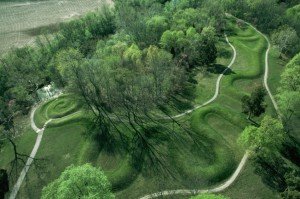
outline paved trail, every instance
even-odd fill
[[[231,177],[228,179],[222,184],[216,186],[216,187],[209,189],[194,189],[190,190],[186,189],[171,190],[167,190],[147,195],[140,198],[141,199],[150,199],[164,196],[175,195],[194,195],[204,193],[215,193],[220,192],[224,190],[230,186],[235,181],[242,170],[248,158],[249,154],[250,153],[246,152],[243,157],[237,168]],[[263,82],[266,89],[274,107],[279,116],[280,116],[280,112],[279,111],[278,106],[269,88],[268,83],[269,64],[268,61],[269,53],[271,46],[270,42],[267,36],[266,36],[258,30],[251,24],[247,22],[244,22],[253,28],[255,30],[261,35],[264,37],[268,44],[268,47],[266,51],[265,58],[265,70]],[[232,60],[228,67],[219,77],[216,84],[216,88],[215,95],[209,100],[203,104],[197,106],[192,109],[180,114],[172,117],[175,118],[181,117],[192,112],[197,109],[207,105],[212,102],[216,99],[219,93],[219,86],[221,79],[228,68],[230,68],[233,64],[235,60],[236,56],[236,51],[234,47],[228,40],[227,36],[226,35],[226,40],[233,50],[234,51],[234,55]]]

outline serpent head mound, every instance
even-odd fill
[[[50,103],[49,104],[46,110],[47,117],[50,119],[55,119],[64,117],[72,114],[78,111],[81,107],[81,106],[77,101],[73,99],[69,96],[62,96],[54,100]]]

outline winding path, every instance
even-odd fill
[[[233,57],[230,63],[224,71],[219,75],[217,80],[216,83],[215,92],[213,97],[207,101],[202,104],[198,105],[193,108],[182,113],[171,117],[174,118],[172,119],[179,118],[188,114],[194,111],[211,103],[216,100],[217,96],[218,98],[220,88],[220,84],[221,80],[224,75],[231,67],[234,63],[236,59],[237,53],[235,47],[230,43],[228,38],[225,34],[226,42],[229,44],[233,51]],[[168,118],[167,116],[166,119]]]
[[[207,189],[185,189],[171,190],[167,190],[143,196],[139,199],[150,199],[164,196],[175,195],[194,195],[204,193],[215,193],[223,191],[227,188],[235,181],[242,170],[247,160],[249,155],[247,150],[243,157],[233,175],[223,183],[213,188]],[[265,69],[263,83],[275,109],[279,116],[281,115],[276,102],[269,88],[268,83],[269,64],[268,59],[271,46],[270,42],[267,36],[266,36],[251,24],[243,21],[264,37],[268,44],[268,47],[266,51],[265,58]],[[190,113],[197,109],[207,105],[214,101],[217,97],[219,93],[219,86],[221,79],[225,73],[233,64],[235,60],[236,56],[236,52],[235,48],[229,41],[226,35],[225,35],[227,43],[230,45],[234,52],[233,58],[227,69],[223,71],[223,72],[219,77],[216,84],[216,88],[215,95],[211,99],[206,102],[191,109],[179,115],[173,116],[173,118],[178,118]],[[231,16],[237,19],[239,19],[229,14],[226,16]]]

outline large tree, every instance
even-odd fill
[[[289,55],[293,55],[299,50],[300,46],[299,44],[300,40],[298,36],[296,31],[292,28],[288,26],[282,26],[272,33],[271,40],[272,38],[272,43],[279,49],[280,53]]]
[[[273,118],[269,116],[267,116],[263,118],[263,119],[260,127],[250,126],[246,127],[239,138],[239,143],[240,143],[247,149],[253,152],[255,154],[253,155],[258,155],[267,158],[271,157],[272,155],[277,153],[281,149],[286,138],[286,134],[283,127],[282,122],[278,119]]]
[[[286,66],[281,76],[280,85],[278,89],[277,99],[280,110],[282,112],[284,121],[285,122],[287,126],[286,127],[290,128],[290,124],[292,117],[298,114],[297,112],[298,108],[300,105],[300,54],[297,54]]]
[[[265,108],[266,106],[264,102],[266,93],[265,89],[262,87],[258,87],[252,92],[250,96],[246,95],[242,98],[242,108],[244,113],[247,114],[248,114],[248,119],[251,120],[251,117],[254,116],[258,117],[259,116],[263,113],[265,112]]]
[[[78,198],[101,199],[111,199],[116,198],[111,191],[111,187],[110,183],[104,173],[100,169],[93,167],[89,164],[86,164],[81,166],[76,166],[72,165],[66,168],[62,173],[59,178],[55,180],[45,187],[43,188],[42,193],[42,199],[47,199],[58,198],[62,199],[73,198]]]

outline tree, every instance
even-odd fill
[[[4,198],[5,194],[9,191],[9,184],[7,171],[3,169],[0,169],[0,198]]]
[[[271,36],[272,43],[279,49],[280,53],[285,54],[292,55],[296,52],[297,52],[300,46],[299,47],[299,42],[300,40],[298,36],[296,31],[292,28],[288,26],[282,26],[273,32]]]
[[[293,170],[289,172],[285,175],[285,178],[287,183],[287,187],[283,193],[281,193],[281,197],[284,199],[296,199],[300,197],[300,175],[299,171]]]
[[[265,112],[266,105],[264,103],[266,92],[263,87],[257,87],[251,94],[251,96],[245,95],[242,99],[242,107],[243,113],[248,114],[248,119],[251,120],[251,117],[254,116],[258,117],[259,116],[263,113]]]
[[[196,66],[206,66],[214,62],[217,56],[216,42],[215,33],[215,29],[211,27],[205,27],[199,34],[196,29],[190,26],[186,31],[178,30],[173,30],[175,31],[168,30],[163,33],[160,43],[163,48],[168,51],[171,52],[181,65],[185,66],[187,62],[187,67],[192,68]]]
[[[293,125],[288,124],[290,123],[292,118],[297,112],[297,107],[299,107],[300,103],[300,54],[297,54],[286,66],[281,76],[280,85],[278,89],[278,93],[276,97],[277,97],[279,107],[283,115],[283,118],[287,128],[289,128]]]
[[[285,117],[286,122],[290,121],[290,120],[295,114],[297,110],[297,106],[298,108],[300,104],[300,92],[298,91],[284,91],[277,94],[278,105],[280,109],[281,113],[283,113],[284,119]]]
[[[282,23],[284,14],[284,10],[278,3],[277,5],[277,0],[264,0],[248,1],[246,0],[247,3],[250,9],[247,9],[246,15],[245,17],[249,19],[253,22],[257,24],[259,28],[265,32],[269,32],[277,28]]]
[[[300,33],[300,26],[299,22],[300,20],[300,16],[299,9],[300,11],[300,6],[299,2],[294,4],[298,4],[294,6],[294,7],[287,9],[286,13],[286,17],[289,22],[292,26],[296,30],[299,35]],[[296,3],[296,0],[295,1]]]
[[[157,15],[147,20],[146,24],[147,26],[147,31],[149,36],[147,38],[149,41],[149,43],[156,45],[158,44],[161,37],[164,31],[166,31],[169,27],[169,23],[168,19],[164,16],[161,16]]]
[[[116,198],[111,191],[111,186],[109,182],[103,172],[103,171],[97,168],[93,167],[89,164],[86,164],[81,166],[76,166],[72,165],[66,168],[62,173],[59,178],[55,180],[42,189],[42,199],[48,199],[57,198],[66,199],[71,197],[74,198],[107,199],[111,199]]]
[[[231,198],[222,195],[210,194],[199,194],[201,195],[191,197],[190,199],[229,199]]]
[[[285,69],[281,76],[280,85],[281,85],[280,88],[281,90],[298,91],[300,90],[300,53],[299,53],[287,64]]]
[[[284,130],[284,128],[280,120],[278,119],[271,118],[270,116],[267,116],[263,118],[263,119],[260,127],[250,126],[246,127],[237,141],[241,144],[247,149],[248,149],[254,153],[254,155],[258,156],[258,155],[262,157],[267,158],[271,157],[273,154],[277,154],[280,149],[282,148],[283,142],[284,142],[286,138],[286,134]]]

